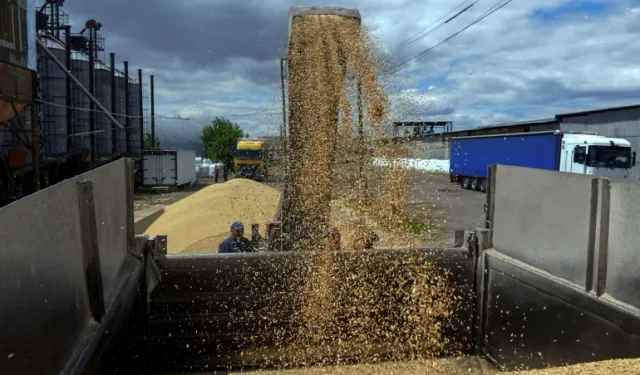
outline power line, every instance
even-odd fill
[[[417,59],[426,55],[445,43],[452,39],[461,33],[484,19],[490,15],[494,13],[508,4],[514,0],[508,0],[502,3],[499,1],[482,15],[474,20],[474,21],[462,29],[446,38],[446,39],[411,58],[401,63],[394,66],[387,71],[388,72],[395,70]]]
[[[256,112],[240,113],[233,113],[221,115],[216,115],[219,117],[236,117],[253,116],[262,114],[277,113],[281,112],[281,110],[271,109],[264,109]],[[35,100],[39,103],[57,107],[68,108],[73,110],[89,112],[93,112],[101,114],[105,114],[105,112],[98,109],[90,110],[92,109],[87,108],[68,106],[46,101],[38,99]],[[191,120],[202,120],[204,119],[209,120],[217,116],[197,117],[184,117],[178,116],[158,115],[153,116],[157,119],[182,120],[190,121]],[[114,115],[122,117],[135,118],[150,117],[150,115],[146,116],[134,115],[130,115],[111,113]]]
[[[448,19],[444,22],[432,28],[437,23],[455,11],[463,6],[471,0],[465,0],[457,6],[444,15],[442,16],[426,28],[422,30],[416,34],[412,37],[399,44],[390,51],[392,52],[397,50],[401,47],[408,47],[413,44],[425,38],[430,35],[442,26],[446,24],[460,15],[466,11],[474,5],[481,0],[477,0]]]

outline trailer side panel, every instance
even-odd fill
[[[451,140],[450,165],[450,171],[451,175],[479,178],[487,178],[487,167],[492,164],[499,164],[551,170],[557,170],[560,151],[561,134],[551,133],[539,134],[533,133],[529,134],[523,133],[521,134],[455,138]]]

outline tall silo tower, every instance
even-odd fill
[[[140,117],[142,114],[140,110],[140,85],[138,81],[130,78],[129,81],[129,113],[130,117],[128,133],[129,135],[129,151],[134,154],[139,154],[141,150],[141,140]]]
[[[74,144],[76,149],[90,150],[91,141],[90,124],[90,100],[84,92],[74,84],[72,90],[72,106],[74,110],[73,133],[74,131]],[[71,72],[80,82],[84,87],[88,88],[90,84],[90,74],[89,57],[84,51],[88,42],[87,38],[81,35],[72,35],[71,40],[72,49],[71,58]]]
[[[95,115],[95,123],[96,153],[97,157],[107,157],[113,154],[112,131],[113,124],[109,118],[103,113],[97,112]],[[94,91],[96,99],[109,111],[112,111],[111,106],[111,71],[106,65],[101,62],[94,62]]]
[[[41,59],[39,68],[40,80],[39,82],[42,102],[40,106],[41,110],[40,124],[44,138],[44,143],[40,153],[45,157],[53,157],[64,154],[68,151],[69,135],[67,131],[66,75],[62,68],[58,66],[48,54],[40,52]],[[52,37],[42,37],[41,39],[49,50],[61,61],[65,61],[65,47],[63,43]]]
[[[121,71],[116,70],[116,79],[115,77],[116,85],[116,105],[113,111],[115,117],[123,126],[126,122],[125,112],[126,110],[125,97],[126,83],[124,75]],[[117,153],[122,153],[126,152],[126,129],[117,129],[116,136]]]

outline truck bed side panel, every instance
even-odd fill
[[[129,225],[134,224],[127,214],[129,192],[122,192],[132,186],[131,160],[122,159],[46,188],[0,209],[0,293],[0,320],[3,324],[0,333],[0,369],[2,374],[77,374],[93,360],[93,354],[112,341],[134,308],[134,297],[140,285],[141,262],[138,255],[134,256],[128,252]]]
[[[552,133],[544,134],[533,134],[504,135],[487,137],[454,138],[451,142],[450,163],[450,171],[451,175],[487,178],[487,167],[492,164],[499,164],[553,170],[557,170],[560,150],[561,135]]]
[[[489,249],[481,253],[476,274],[481,277],[478,310],[481,341],[476,344],[496,363],[509,369],[528,367],[536,368],[627,357],[640,357],[640,301],[637,270],[640,266],[640,259],[637,255],[637,224],[640,204],[630,198],[636,196],[640,190],[640,182],[618,181],[582,175],[498,165],[490,167],[487,221],[491,230]]]
[[[176,156],[177,169],[176,173],[177,177],[177,185],[180,186],[192,183],[196,180],[195,163],[195,151],[179,150]]]
[[[435,249],[377,250],[365,253],[347,252],[335,252],[331,261],[340,264],[328,285],[318,284],[320,289],[335,288],[333,293],[326,294],[334,306],[345,310],[336,312],[337,316],[356,325],[364,316],[388,317],[371,327],[389,333],[389,339],[377,343],[374,334],[366,349],[350,342],[323,344],[312,348],[295,342],[301,315],[300,297],[305,294],[298,289],[303,284],[298,277],[307,278],[308,267],[313,264],[312,254],[291,253],[217,254],[202,256],[160,256],[156,260],[164,278],[152,294],[150,304],[150,348],[153,368],[176,371],[223,368],[284,366],[297,364],[302,359],[309,362],[368,357],[375,352],[382,358],[411,350],[405,341],[393,341],[394,333],[383,328],[386,324],[397,329],[400,336],[407,323],[401,310],[408,307],[406,303],[396,303],[396,298],[412,298],[401,291],[411,287],[398,273],[419,269],[421,262],[428,261],[446,274],[445,278],[461,297],[456,303],[453,323],[444,323],[448,343],[443,350],[447,353],[467,353],[471,352],[472,292],[474,260],[465,249],[439,250]],[[358,314],[361,305],[353,302],[358,293],[368,296],[383,313],[379,315],[366,309]],[[428,349],[429,343],[420,340],[421,350]],[[339,329],[352,326],[343,322]]]

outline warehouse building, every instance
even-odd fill
[[[540,120],[501,124],[481,127],[470,129],[439,133],[406,139],[407,149],[410,153],[410,157],[425,159],[439,159],[444,160],[449,159],[450,138],[469,136],[475,136],[497,134],[507,134],[529,132],[550,131],[559,129],[559,121],[554,118]]]
[[[408,145],[407,149],[411,151],[411,157],[426,159],[449,159],[449,147],[451,138],[467,136],[477,136],[495,134],[507,134],[531,132],[551,131],[555,130],[579,132],[591,132],[606,136],[626,139],[631,143],[633,151],[638,152],[640,148],[640,104],[629,106],[600,109],[573,113],[559,114],[553,118],[540,120],[494,125],[464,130],[425,135],[404,140]],[[631,170],[631,178],[640,178],[640,163]]]

